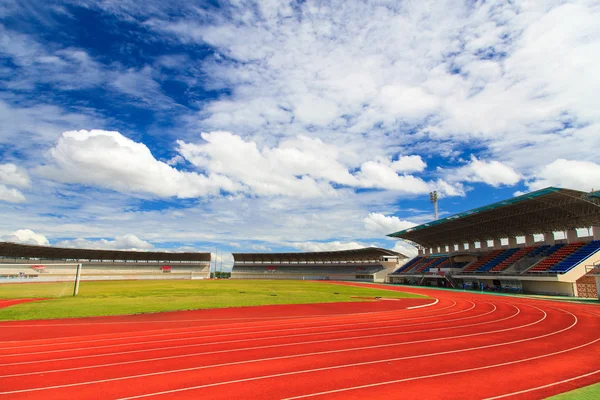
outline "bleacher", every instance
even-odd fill
[[[533,250],[527,254],[527,257],[535,257],[539,255],[543,252],[549,249],[551,246],[547,244],[537,247],[533,247]]]
[[[483,254],[478,260],[474,261],[468,265],[467,266],[463,271],[464,272],[473,272],[477,270],[488,262],[492,260],[503,252],[505,250],[493,250]]]
[[[393,272],[392,274],[399,274],[408,270],[418,263],[424,258],[420,256],[417,256]]]
[[[438,268],[464,269],[459,273],[475,273],[479,274],[488,273],[498,274],[507,271],[517,274],[525,273],[554,273],[563,274],[584,260],[600,250],[600,240],[595,240],[586,244],[580,243],[547,245],[520,247],[490,250],[479,255],[478,259],[474,261],[452,262],[451,256],[417,256],[395,271],[392,275],[416,275],[434,272]],[[516,270],[510,270],[510,266],[515,266]]]
[[[526,256],[531,257],[530,254],[534,253],[537,249],[533,247],[527,247],[519,249],[509,249],[514,251],[509,256],[490,269],[491,272],[499,272],[505,270],[513,264],[521,259]]]
[[[561,261],[553,265],[553,266],[548,269],[553,272],[563,273],[568,271],[582,261],[595,253],[600,250],[600,240],[595,240],[584,245],[580,247],[566,257]]]
[[[552,246],[549,250],[544,253],[549,254],[544,259],[532,267],[528,272],[533,273],[545,272],[553,266],[557,264],[574,252],[579,248],[583,246],[583,243],[572,243],[557,247],[557,245]],[[557,249],[551,252],[550,250],[552,249]]]
[[[484,264],[474,272],[486,272],[494,268],[499,264],[503,262],[510,257],[520,249],[517,248],[510,248],[505,250],[489,261]]]

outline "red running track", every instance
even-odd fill
[[[306,399],[411,399],[538,399],[598,382],[600,378],[600,313],[598,306],[409,287],[382,286],[387,289],[427,294],[431,299],[382,300],[377,302],[253,307],[168,313],[134,316],[0,323],[0,399],[136,399],[141,398],[176,399]]]

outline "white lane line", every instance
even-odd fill
[[[142,345],[156,343],[172,342],[189,340],[189,337],[181,338],[165,339],[137,342],[129,342],[118,344],[114,344],[99,346],[92,346],[32,352],[26,352],[7,354],[0,354],[0,359],[7,357],[13,357],[34,355],[43,354],[59,353],[64,352],[71,353],[75,351],[88,351],[91,349],[98,349],[118,347],[130,347],[134,345]],[[355,322],[346,324],[322,325],[314,326],[317,322],[311,323],[311,325],[304,327],[299,327],[298,324],[285,324],[280,326],[291,326],[290,328],[284,329],[270,329],[261,331],[247,332],[241,332],[240,335],[248,335],[260,333],[278,332],[282,331],[291,330],[295,331],[302,330],[313,329],[317,327],[326,328],[331,327],[354,326],[371,324],[374,322],[379,323],[388,321],[375,320],[364,322]],[[398,319],[392,319],[388,322],[404,321],[418,319],[434,318],[467,312],[475,308],[475,303],[469,301],[472,305],[469,309],[463,310],[457,312],[421,317]],[[228,334],[210,335],[204,335],[203,338],[208,339],[225,336],[230,336],[236,333],[226,333]],[[223,331],[230,332],[227,327],[211,331]],[[241,327],[231,330],[240,330],[245,328]],[[210,330],[198,333],[210,332]]]
[[[482,400],[493,400],[508,397],[514,396],[520,394],[527,393],[566,383],[569,382],[580,379],[600,373],[600,369],[588,373],[571,378],[545,385],[532,388],[510,393],[484,399]]]
[[[206,352],[191,353],[180,355],[168,356],[111,363],[68,368],[52,370],[45,370],[33,372],[4,375],[0,376],[0,378],[5,378],[23,376],[36,375],[79,370],[131,364],[149,362],[162,361],[170,359],[174,359],[232,352],[291,346],[349,340],[410,334],[452,329],[456,329],[495,323],[514,318],[520,313],[520,309],[513,306],[517,311],[515,314],[501,319],[485,322],[454,327],[438,328],[433,329],[407,332],[379,334],[373,335],[364,335],[352,337],[320,340],[316,341],[296,342],[283,344],[263,346]],[[388,346],[395,346],[420,343],[420,341],[412,341],[412,342],[388,344]],[[438,340],[455,338],[457,336],[454,335],[443,338],[438,338]],[[22,363],[15,363],[14,365],[19,365]],[[495,312],[495,309],[488,313]],[[378,345],[382,347],[387,345]]]
[[[533,340],[553,335],[564,331],[570,329],[578,323],[577,319],[575,315],[571,314],[575,319],[574,323],[568,327],[553,333],[543,335],[536,337],[509,342],[476,347],[468,349],[456,350],[414,356],[410,356],[367,362],[348,364],[338,366],[318,368],[307,370],[289,372],[248,378],[195,386],[145,394],[118,399],[121,400],[128,400],[174,393],[205,388],[252,381],[308,373],[359,366],[388,362],[450,354],[466,351],[478,350],[486,348],[496,347]],[[466,372],[526,361],[527,360],[519,360],[490,366],[474,368],[469,369],[409,378],[372,384],[340,389],[287,398],[282,400],[289,400],[358,389],[414,380]],[[588,343],[566,350],[569,351],[591,344],[596,341],[600,340],[600,338]],[[553,354],[549,354],[530,358],[530,359],[541,358],[560,353],[565,351],[561,351]]]
[[[435,374],[426,375],[384,382],[334,390],[286,398],[281,400],[292,400],[311,397],[360,389],[391,384],[404,382],[450,375],[494,368],[530,361],[560,354],[576,350],[600,341],[600,337],[590,342],[567,349],[551,353],[533,357],[496,364],[480,367],[458,370]],[[118,399],[121,400],[125,400],[153,396],[154,394],[145,395]],[[157,394],[166,394],[170,392],[161,392]]]
[[[60,346],[77,344],[78,343],[89,343],[102,341],[121,340],[146,337],[163,336],[167,335],[171,336],[192,333],[202,333],[248,329],[248,323],[239,327],[224,325],[216,325],[199,329],[195,328],[169,328],[158,330],[145,331],[148,332],[165,331],[166,330],[171,331],[175,330],[177,332],[168,332],[146,335],[138,335],[126,337],[121,336],[112,338],[103,338],[81,341],[73,341],[54,343],[43,343],[32,345],[22,345],[22,341],[0,341],[3,344],[15,344],[14,348],[4,346],[4,349],[19,348],[17,349],[36,347]],[[341,319],[336,317],[352,317],[368,315],[376,318],[381,316],[390,314],[390,318],[394,317],[399,311],[404,311],[407,309],[399,309],[401,310],[382,311],[353,314],[324,315],[316,317],[314,321],[302,321],[302,323],[318,323],[319,319],[325,319],[330,322],[332,318]],[[427,318],[450,315],[455,313],[453,313],[440,314],[428,315],[410,318],[401,318],[396,320],[400,321]],[[453,303],[445,307],[434,310],[439,312],[457,306],[457,302],[451,299],[444,298],[444,300],[449,300]],[[283,324],[272,324],[271,327],[290,326],[298,326],[298,323],[287,323]],[[102,334],[105,335],[116,335],[114,334]],[[65,337],[64,339],[73,338],[71,337]],[[286,317],[293,320],[293,317]],[[191,330],[183,330],[181,329],[193,329]],[[215,326],[220,328],[213,329]],[[472,302],[466,301],[472,304]],[[459,313],[463,311],[455,312]],[[203,322],[199,320],[197,322]]]
[[[432,303],[427,304],[423,305],[408,307],[406,308],[409,309],[415,309],[427,307],[432,306],[438,303],[439,301],[440,300],[436,298],[434,302]]]
[[[5,366],[9,366],[31,364],[37,364],[69,360],[103,357],[118,355],[152,352],[163,350],[181,349],[185,348],[207,346],[209,345],[246,342],[275,338],[281,338],[305,336],[320,335],[331,333],[333,334],[341,332],[338,330],[337,331],[310,333],[291,335],[266,337],[245,339],[239,339],[227,341],[203,343],[199,343],[177,346],[157,347],[146,349],[134,350],[118,352],[96,354],[57,358],[9,363],[0,364],[0,367]],[[493,308],[492,311],[467,317],[459,318],[443,321],[437,321],[408,324],[395,325],[384,327],[374,327],[359,328],[351,330],[343,330],[344,332],[359,331],[378,329],[385,329],[399,327],[403,327],[444,323],[462,320],[482,317],[495,311],[496,306],[492,304]],[[281,331],[297,331],[302,329],[284,329],[280,330],[263,331],[267,333]],[[234,334],[214,335],[213,338],[219,336],[226,336],[241,335],[241,333]],[[355,326],[359,324],[344,324],[337,327],[351,326]],[[516,316],[520,311],[517,307],[510,305],[518,310]],[[262,333],[260,332],[251,332],[250,334]],[[470,310],[474,308],[475,304],[469,309]],[[310,328],[301,328],[305,330]]]
[[[16,390],[5,392],[0,392],[0,395],[48,390],[60,388],[81,386],[93,384],[119,381],[140,378],[207,369],[212,368],[286,359],[328,354],[332,354],[369,349],[410,344],[415,344],[410,342],[397,343],[399,344],[369,346],[349,349],[335,350],[299,354],[295,355],[271,357],[267,358],[217,364],[156,372],[90,381],[59,385]],[[538,339],[557,334],[570,329],[577,324],[577,318],[572,314],[575,319],[572,325],[566,328],[550,333],[530,338],[522,339],[515,341],[455,350],[411,356],[407,356],[366,362],[321,368],[314,370],[297,371],[280,374],[278,376],[291,375],[323,370],[345,368],[349,366],[354,366],[375,364],[387,362],[457,353],[509,345]],[[544,314],[542,318],[536,321],[520,326],[493,331],[465,335],[453,336],[453,338],[459,338],[477,336],[509,331],[520,329],[538,324],[547,318],[546,312],[534,306],[530,306],[536,308]],[[188,390],[204,387],[222,385],[235,382],[232,381],[190,388]],[[432,342],[443,340],[447,340],[447,338],[425,339],[417,343]],[[255,380],[264,379],[271,376],[264,376],[260,377],[249,378],[248,380]],[[181,391],[186,388],[178,390]]]
[[[170,320],[150,321],[132,321],[110,322],[97,322],[75,323],[40,324],[26,324],[4,325],[3,323],[16,322],[14,321],[0,321],[0,329],[5,328],[34,327],[49,327],[77,326],[100,325],[112,325],[116,324],[120,325],[129,324],[143,324],[192,322],[199,322],[206,321],[206,318],[200,318],[198,319]],[[231,321],[253,319],[272,319],[291,318],[288,316],[273,316],[271,317],[254,317],[232,318],[223,318],[207,319],[210,321]],[[370,311],[368,312],[360,312],[344,314],[322,314],[317,316],[328,317],[342,315],[348,316],[369,314],[383,312],[387,311]],[[98,316],[97,318],[123,317],[121,315]],[[312,318],[312,315],[293,317],[294,318]],[[189,310],[176,310],[174,311],[166,311],[169,312],[185,312]],[[399,298],[402,299],[421,299],[419,298],[410,297],[408,298]],[[208,309],[199,309],[193,311],[202,311]],[[136,314],[131,314],[127,316],[133,317]],[[80,317],[84,319],[89,317]],[[389,289],[381,289],[385,291]],[[324,305],[328,303],[320,303]]]

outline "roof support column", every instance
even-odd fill
[[[517,247],[517,241],[516,237],[509,237],[508,240],[508,244],[509,248],[513,248]]]
[[[553,232],[548,232],[544,233],[544,240],[545,244],[552,245],[556,244],[555,243],[555,239],[554,234]]]
[[[430,249],[429,247],[425,249],[425,255],[428,256],[431,254],[431,247]]]
[[[574,230],[568,230],[566,231],[566,235],[567,243],[574,243],[578,241],[578,238],[576,230],[572,229]]]
[[[531,247],[535,245],[535,239],[533,235],[526,235],[525,238],[525,244],[527,247]]]
[[[600,240],[600,226],[593,226],[592,228],[593,236],[593,240]]]
[[[483,251],[487,251],[488,249],[488,241],[486,240],[481,240],[480,243],[480,249]]]
[[[501,241],[500,239],[494,239],[493,242],[493,248],[496,249],[501,249],[502,246]]]
[[[425,251],[423,248],[419,248],[418,251],[418,256],[423,256]]]
[[[469,242],[468,245],[468,249],[471,251],[475,251],[476,249],[475,242]],[[482,246],[483,246],[483,244],[479,244]]]

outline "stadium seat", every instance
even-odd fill
[[[549,270],[553,272],[564,273],[568,271],[575,266],[593,254],[600,250],[600,240],[596,240],[588,243],[580,247],[566,257],[561,261],[553,265]]]
[[[406,271],[418,263],[422,260],[423,260],[423,257],[419,256],[417,256],[409,261],[405,264],[393,272],[392,275],[397,274],[399,274],[405,271]]]
[[[543,253],[544,254],[550,253],[547,257],[532,267],[528,272],[533,273],[547,272],[551,267],[557,264],[562,261],[578,249],[584,245],[583,243],[573,243],[565,245],[561,244],[560,246],[556,245],[552,246],[550,249]],[[557,250],[552,252],[550,250],[557,247]]]
[[[510,248],[505,250],[492,259],[487,262],[477,269],[475,272],[486,272],[494,268],[499,264],[503,262],[507,259],[511,257],[515,253],[520,250],[517,248]]]
[[[535,250],[532,246],[519,249],[509,249],[512,250],[518,250],[512,252],[512,254],[489,270],[492,272],[499,272],[504,270],[527,255],[531,254]]]
[[[489,261],[493,259],[504,251],[505,250],[494,250],[483,254],[478,260],[474,261],[465,268],[462,272],[473,272],[477,270]]]

